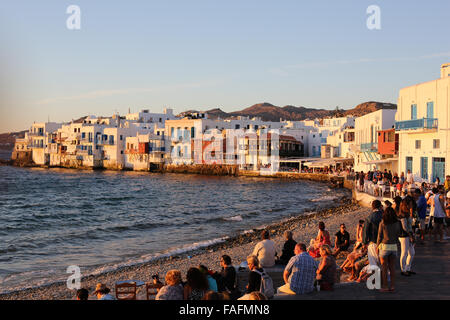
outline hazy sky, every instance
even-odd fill
[[[399,88],[438,78],[440,65],[450,61],[450,1],[356,0],[305,1],[221,0],[162,0],[158,1],[44,0],[2,0],[0,6],[0,132],[26,129],[35,121],[68,121],[87,114],[110,115],[117,110],[121,114],[146,108],[159,113],[166,105],[178,112],[192,108],[205,110],[218,107],[225,111],[239,110],[255,103],[266,102],[281,106],[289,104],[299,106],[333,108],[337,107],[350,108],[362,102],[372,100],[396,103]],[[73,4],[81,8],[81,30],[70,30],[66,27],[67,7]],[[366,25],[368,5],[378,5],[381,9],[381,30],[369,30]]]

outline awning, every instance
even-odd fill
[[[334,166],[337,164],[343,164],[347,162],[353,162],[353,158],[331,158],[329,159],[322,159],[318,161],[305,162],[304,165],[309,167],[312,168],[320,168],[330,166]]]
[[[317,161],[321,159],[322,158],[286,158],[284,159],[280,159],[279,162],[282,163],[301,163],[305,164],[306,163],[312,163],[312,159],[313,160]]]
[[[398,158],[387,158],[389,159],[374,160],[366,162],[364,162],[362,163],[366,165],[375,164],[381,164],[388,163],[396,161],[398,161]]]

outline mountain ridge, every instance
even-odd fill
[[[373,101],[369,101],[360,104],[353,108],[346,110],[337,108],[333,110],[310,108],[299,106],[287,105],[282,107],[276,106],[270,103],[266,102],[256,104],[239,111],[227,112],[224,111],[219,108],[215,108],[204,112],[207,113],[210,119],[231,119],[239,117],[237,116],[261,117],[263,121],[272,121],[277,122],[281,119],[295,121],[310,119],[332,117],[352,116],[359,117],[372,112],[382,109],[397,109],[397,104],[381,102]],[[180,116],[189,112],[199,112],[194,110],[182,112]]]

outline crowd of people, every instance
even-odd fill
[[[227,255],[223,255],[220,259],[221,270],[217,272],[211,270],[203,265],[196,267],[191,267],[186,274],[186,281],[182,281],[182,275],[181,271],[174,269],[167,272],[165,276],[165,284],[162,284],[156,276],[153,283],[159,283],[155,300],[233,300],[237,299],[248,300],[267,300],[266,296],[260,292],[259,288],[260,278],[253,276],[253,273],[260,271],[258,259],[253,261],[253,264],[249,263],[250,274],[247,289],[244,296],[236,287],[237,276],[236,270],[232,263],[231,258]],[[98,300],[115,300],[116,298],[110,294],[111,290],[105,284],[99,283],[92,295]],[[89,300],[89,293],[87,289],[82,288],[77,291],[77,300]]]
[[[396,262],[399,258],[401,276],[408,277],[416,274],[413,268],[416,243],[423,244],[427,235],[437,244],[443,242],[444,234],[450,236],[450,177],[447,177],[445,185],[439,185],[427,190],[422,183],[421,188],[409,189],[401,195],[395,195],[392,202],[376,200],[372,201],[372,213],[364,220],[359,220],[355,232],[356,236],[352,250],[350,235],[346,228],[345,224],[341,224],[339,229],[334,235],[334,247],[330,235],[323,222],[319,222],[317,236],[307,245],[294,241],[292,231],[285,231],[284,236],[285,241],[279,257],[274,240],[270,240],[270,231],[264,230],[261,234],[261,241],[256,244],[251,255],[246,258],[246,267],[235,268],[229,255],[223,255],[220,259],[221,271],[214,271],[203,265],[191,268],[187,271],[184,282],[180,270],[169,270],[165,276],[165,285],[156,278],[154,282],[159,283],[155,300],[264,300],[272,298],[275,293],[274,285],[267,269],[282,266],[284,284],[278,288],[277,292],[287,294],[305,294],[316,290],[333,291],[338,271],[349,274],[348,280],[361,282],[368,279],[375,267],[381,268],[381,292],[395,292]],[[92,294],[99,300],[115,300],[106,284],[99,283]],[[373,171],[371,178],[408,184],[412,183],[409,173],[406,178],[380,174]],[[239,289],[237,271],[248,270],[248,282],[242,293]],[[77,299],[86,301],[89,297],[88,289],[80,289],[77,293]],[[338,256],[344,261],[338,266],[336,261]],[[360,177],[368,178],[367,174]]]
[[[442,183],[438,177],[436,177],[435,181],[431,183],[423,182],[424,181],[419,182],[414,180],[414,176],[409,169],[406,175],[402,171],[399,177],[399,175],[386,169],[383,171],[379,170],[375,170],[367,172],[360,172],[352,173],[356,188],[361,192],[369,193],[380,198],[386,196],[393,198],[396,196],[406,196],[413,189],[420,188],[424,193],[428,190],[430,190],[434,187],[443,188],[446,194],[450,191],[450,175],[448,175]]]

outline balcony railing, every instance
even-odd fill
[[[363,143],[365,144],[361,144],[360,149],[362,152],[373,151],[378,151],[378,144],[376,143]]]
[[[395,122],[395,130],[397,131],[408,130],[429,129],[437,129],[438,125],[438,119],[436,118],[423,118],[421,119],[416,119],[412,120],[400,121]]]
[[[77,150],[77,153],[75,154],[80,155],[91,155],[93,154],[92,150]]]
[[[106,141],[104,140],[102,141],[97,141],[97,145],[102,146],[112,146],[116,144],[112,141],[106,140]]]
[[[28,136],[31,137],[43,137],[45,136],[44,132],[28,132]]]

